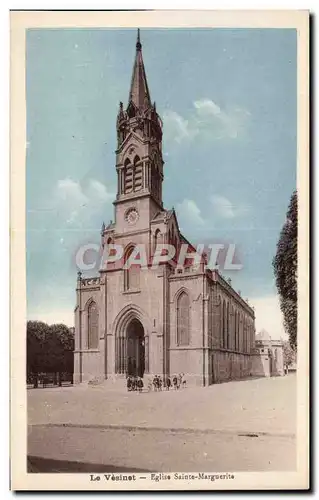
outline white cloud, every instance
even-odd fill
[[[169,110],[164,112],[163,119],[164,119],[165,129],[169,136],[173,137],[176,142],[180,143],[185,139],[190,138],[194,136],[194,131],[187,120],[174,111]]]
[[[79,183],[69,178],[64,178],[66,179],[59,180],[57,184],[57,194],[59,199],[64,202],[68,202],[71,204],[76,204],[81,205],[87,201],[87,197],[85,196]]]
[[[90,179],[85,187],[82,187],[80,183],[69,178],[59,180],[55,189],[54,204],[58,211],[62,213],[68,225],[78,224],[82,224],[89,220],[93,215],[101,213],[101,218],[103,215],[103,210],[104,206],[111,203],[115,199],[115,194],[113,191],[109,191],[104,184],[94,179]]]
[[[277,295],[270,295],[268,296],[255,298],[250,301],[250,303],[255,309],[255,314],[256,318],[255,322],[256,326],[256,333],[259,333],[262,329],[266,330],[273,339],[278,340],[281,338],[286,339],[287,336],[284,330],[283,323],[283,318],[279,303],[279,299]]]
[[[97,199],[103,201],[101,202],[113,201],[115,197],[115,193],[113,192],[108,192],[108,191],[105,185],[98,181],[97,180],[91,179],[89,183],[88,192],[88,198],[91,199]]]
[[[197,120],[201,125],[204,130],[210,131],[215,138],[226,138],[235,139],[242,135],[247,125],[247,120],[250,115],[248,111],[238,107],[223,109],[210,99],[202,99],[194,102],[194,106],[197,112]]]
[[[177,204],[177,214],[180,222],[181,228],[185,228],[190,227],[194,228],[203,226],[206,223],[201,215],[201,212],[194,200],[184,199],[181,203]]]
[[[221,108],[211,100],[207,99],[202,99],[194,102],[194,106],[196,109],[198,114],[203,116],[208,115],[220,116],[222,115]]]
[[[248,111],[237,106],[223,109],[211,99],[204,98],[199,100],[194,101],[193,106],[194,108],[187,119],[183,117],[174,111],[169,110],[164,113],[164,123],[167,135],[180,144],[184,140],[191,140],[198,136],[205,137],[209,139],[236,139],[245,133],[250,115]]]
[[[249,209],[243,205],[236,205],[238,206],[233,205],[231,201],[225,197],[220,195],[213,195],[210,199],[211,203],[216,214],[221,217],[230,219],[241,216],[248,212]]]

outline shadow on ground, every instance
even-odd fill
[[[143,469],[114,466],[106,464],[99,464],[85,463],[73,461],[68,461],[49,459],[40,457],[28,456],[27,461],[27,472],[30,473],[121,473],[125,472],[136,473],[147,473],[151,472]]]

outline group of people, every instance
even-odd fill
[[[143,380],[141,377],[137,376],[133,376],[129,375],[127,378],[127,389],[129,392],[134,391],[142,392],[144,385]]]
[[[185,377],[183,373],[178,374],[180,375],[175,375],[171,378],[167,377],[163,380],[161,376],[156,375],[152,378],[154,379],[149,379],[148,386],[148,391],[154,390],[155,392],[160,391],[164,389],[168,391],[172,388],[175,390],[179,389],[181,387],[186,387],[186,381]]]
[[[147,388],[148,392],[154,390],[155,392],[160,391],[164,389],[168,391],[172,388],[175,390],[186,387],[186,381],[184,373],[180,373],[171,377],[167,377],[163,380],[161,376],[157,375],[156,374],[153,378],[149,378]],[[134,391],[142,392],[144,387],[143,379],[139,376],[135,376],[129,375],[127,378],[127,389],[129,392]]]

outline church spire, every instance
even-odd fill
[[[141,50],[142,46],[140,42],[140,30],[138,27],[137,34],[137,39],[136,46],[136,50]]]
[[[142,56],[142,46],[140,38],[140,33],[138,29],[136,41],[136,50],[128,105],[125,111],[121,102],[120,104],[116,122],[117,134],[117,155],[116,166],[118,177],[118,186],[116,203],[128,203],[131,198],[135,199],[141,196],[149,200],[152,216],[162,208],[163,161],[162,156],[162,122],[156,111],[155,102],[152,106]]]
[[[136,52],[131,83],[130,94],[129,99],[129,103],[131,102],[138,108],[147,108],[151,106],[151,101],[146,76],[142,55],[142,45],[140,41],[140,31],[138,28],[137,35],[136,48]]]

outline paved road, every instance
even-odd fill
[[[68,469],[72,471],[104,471],[134,469],[149,471],[249,471],[294,470],[296,459],[295,423],[296,419],[296,376],[290,375],[285,377],[234,382],[217,385],[207,388],[144,394],[108,391],[104,386],[32,390],[28,390],[28,421],[29,425],[28,454],[31,458],[30,466],[33,470],[54,471]]]
[[[269,436],[247,437],[224,433],[183,432],[173,433],[165,431],[140,430],[130,431],[123,429],[107,429],[72,427],[36,426],[29,429],[28,452],[31,462],[38,472],[77,472],[97,472],[134,471],[166,472],[177,471],[184,472],[257,471],[292,470],[296,469],[295,439],[287,437],[273,437]]]
[[[156,427],[169,429],[184,428],[190,429],[265,432],[275,435],[295,435],[296,419],[296,376],[291,376],[226,383],[203,388],[154,393],[119,393],[106,390],[103,386],[80,388],[35,389],[28,391],[28,424],[38,424],[55,423],[86,425],[102,425]]]

